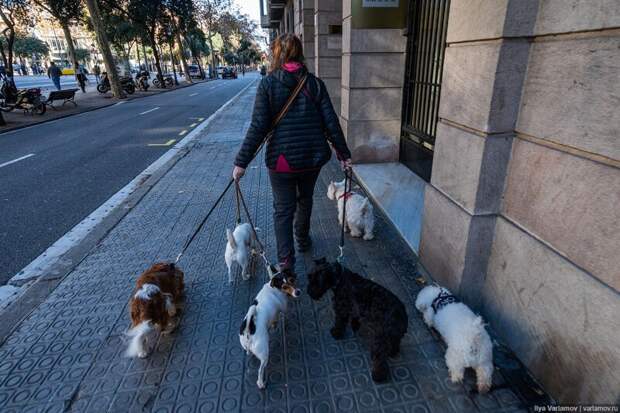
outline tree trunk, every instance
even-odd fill
[[[149,37],[151,44],[152,49],[157,73],[157,78],[158,78],[160,82],[160,86],[165,89],[165,85],[161,68],[160,59],[159,53],[157,49],[157,45],[155,41],[155,35],[154,31],[150,31],[149,33]]]
[[[67,49],[68,59],[74,70],[74,73],[77,77],[78,62],[76,58],[75,48],[73,42],[72,36],[68,24],[58,19],[63,31],[67,45]]]
[[[180,35],[177,30],[175,36],[176,42],[178,46],[178,51],[177,55],[180,62],[181,62],[184,73],[185,74],[186,82],[191,83],[193,83],[189,71],[189,67],[186,61],[185,57],[185,53],[183,43]]]
[[[149,64],[147,59],[147,55],[144,43],[142,43],[142,49],[144,57],[145,66],[145,70],[150,72]]]
[[[125,95],[121,87],[117,70],[105,31],[97,0],[85,0],[96,37],[99,48],[101,50],[105,66],[110,82],[113,95],[118,98],[124,98]]]
[[[209,28],[209,43],[211,59],[211,68],[210,72],[211,78],[217,78],[217,71],[215,67],[215,58],[213,46],[211,30]]]

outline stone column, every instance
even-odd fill
[[[494,235],[496,218],[499,213],[526,69],[530,44],[526,37],[535,24],[538,1],[476,1],[476,7],[472,7],[470,0],[453,0],[450,9],[440,108],[440,122],[438,126],[431,182],[426,188],[424,214],[420,248],[420,261],[435,279],[461,296],[471,305],[478,306]]]
[[[294,6],[294,31],[296,35],[300,37],[303,45],[303,50],[307,66],[310,71],[313,72],[315,67],[315,52],[314,39],[315,35],[314,22],[314,18],[315,0],[293,0]]]
[[[406,38],[403,34],[405,15],[404,9],[363,9],[361,0],[343,0],[342,45],[342,62],[341,123],[355,163],[389,162],[398,161],[401,120],[401,108],[404,73]],[[393,19],[388,13],[401,13],[401,18]],[[378,17],[373,20],[373,15]],[[385,16],[383,20],[378,19]]]
[[[315,59],[314,70],[314,74],[322,79],[325,84],[337,114],[340,114],[341,104],[341,65],[342,43],[342,2],[331,0],[315,0],[314,17],[314,53]]]

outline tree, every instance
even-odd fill
[[[18,56],[22,57],[26,57],[34,55],[46,55],[50,52],[47,43],[33,36],[26,36],[17,34],[15,38],[14,45],[14,53]]]
[[[92,26],[95,33],[99,49],[102,53],[104,62],[110,83],[113,95],[118,98],[122,98],[125,97],[121,87],[119,78],[107,37],[97,0],[84,0],[88,9]]]
[[[192,0],[167,0],[167,8],[170,14],[170,28],[174,36],[174,39],[178,47],[178,57],[182,65],[185,75],[186,81],[191,83],[192,81],[186,59],[185,58],[184,45],[181,36],[185,36],[190,29],[196,26],[195,15],[195,8]]]
[[[223,26],[224,22],[222,17],[227,9],[231,7],[231,0],[200,0],[197,4],[197,12],[200,19],[204,22],[207,27],[207,39],[211,55],[211,73],[216,75],[215,66],[215,55],[213,45],[213,37],[218,33],[222,34],[225,31]]]
[[[202,78],[206,77],[205,76],[201,63],[201,59],[202,55],[207,55],[210,53],[210,49],[206,42],[206,38],[204,32],[198,28],[194,28],[187,33],[185,37],[189,49],[193,58],[196,62],[199,68],[200,73]]]
[[[75,70],[78,66],[78,59],[76,55],[75,45],[71,34],[70,27],[75,24],[84,17],[83,6],[80,0],[33,0],[41,9],[51,14],[58,22],[62,29],[67,45],[67,52],[70,62]],[[77,74],[77,69],[75,73]]]
[[[129,0],[127,8],[127,13],[132,22],[140,26],[144,31],[144,36],[151,46],[157,72],[157,76],[162,86],[164,85],[161,67],[161,59],[157,41],[158,36],[161,32],[162,25],[160,24],[165,17],[164,1],[160,0]]]
[[[18,26],[22,27],[32,23],[32,17],[29,12],[27,0],[0,0],[0,17],[5,27],[2,29],[0,39],[0,56],[5,67],[6,73],[9,78],[13,79],[13,62],[14,44]]]
[[[90,52],[88,49],[78,48],[76,49],[75,50],[75,57],[77,62],[81,62],[85,63],[86,61],[90,56]]]

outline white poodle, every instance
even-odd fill
[[[233,283],[232,268],[233,262],[237,262],[242,268],[242,278],[245,280],[249,279],[250,275],[247,271],[247,269],[252,253],[253,253],[252,248],[255,241],[254,233],[250,224],[248,223],[244,223],[236,226],[234,232],[227,228],[227,243],[225,253],[225,259],[228,270],[229,283]]]
[[[483,319],[472,312],[470,308],[460,302],[445,288],[433,285],[426,287],[419,292],[415,305],[418,310],[423,313],[424,322],[430,327],[434,327],[441,335],[448,347],[445,358],[452,382],[460,382],[463,378],[465,368],[470,367],[476,370],[478,392],[482,393],[487,392],[491,386],[493,369],[492,342],[484,327]]]
[[[343,211],[345,198],[347,199],[346,210],[346,225],[345,230],[349,229],[352,237],[363,237],[364,240],[371,240],[375,237],[373,233],[374,227],[374,216],[373,207],[368,198],[354,192],[345,192],[345,180],[338,182],[331,182],[328,187],[327,196],[330,200],[337,200],[338,210],[338,218],[340,225],[343,225]]]

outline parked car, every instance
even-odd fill
[[[189,74],[191,78],[194,78],[201,79],[205,76],[201,73],[199,66],[194,64],[192,64],[188,66],[189,70]]]
[[[235,69],[231,67],[225,67],[222,73],[222,78],[224,79],[228,78],[235,79],[237,78],[237,74]]]

